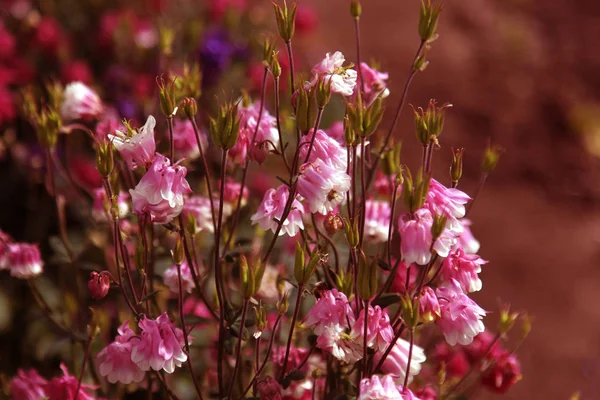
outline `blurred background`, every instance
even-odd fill
[[[498,167],[492,174],[472,211],[473,231],[482,244],[481,256],[489,261],[482,274],[484,289],[473,297],[487,310],[498,310],[498,301],[511,302],[513,309],[524,309],[535,317],[533,331],[519,352],[524,378],[504,398],[566,399],[579,390],[583,399],[597,399],[600,395],[600,274],[600,212],[598,208],[600,139],[600,6],[590,0],[536,2],[529,0],[507,0],[502,2],[472,1],[446,1],[439,25],[439,37],[429,54],[430,66],[412,82],[407,102],[424,107],[430,98],[455,105],[447,114],[441,149],[434,155],[434,167],[439,177],[447,173],[451,156],[449,146],[466,148],[462,189],[472,194],[477,186],[482,151],[490,140],[505,149]],[[55,20],[38,19],[31,39],[55,55],[36,58],[33,68],[30,54],[21,54],[30,41],[15,43],[13,59],[4,58],[0,70],[0,121],[3,136],[0,169],[0,227],[21,240],[39,241],[55,230],[52,203],[46,198],[32,206],[22,201],[22,193],[43,192],[41,173],[32,185],[13,165],[22,165],[27,158],[29,173],[41,170],[33,153],[6,155],[12,137],[27,138],[27,126],[7,104],[16,100],[19,88],[41,76],[73,76],[82,80],[86,73],[103,76],[115,93],[103,93],[103,98],[120,99],[119,113],[132,119],[144,109],[143,98],[154,92],[154,78],[165,67],[155,62],[147,69],[140,67],[157,55],[148,50],[141,59],[127,60],[131,67],[125,71],[110,69],[104,55],[114,51],[91,39],[69,44],[69,57],[52,48],[60,40],[54,35],[69,29],[81,35],[101,36],[105,28],[94,14],[102,2],[40,2],[40,7]],[[361,20],[363,61],[376,61],[389,74],[390,108],[397,104],[410,63],[419,44],[417,35],[418,1],[364,0]],[[214,88],[210,88],[211,70],[204,70],[203,89],[208,91],[248,82],[255,88],[262,66],[248,54],[255,43],[242,37],[259,38],[267,28],[275,33],[269,1],[255,0],[261,7],[249,18],[254,22],[222,49],[219,28],[229,23],[220,13],[208,14],[198,28],[205,41],[185,44],[199,48],[194,56],[217,68],[230,68],[221,57],[242,61],[251,67],[236,69]],[[299,68],[308,69],[327,52],[341,50],[349,61],[355,60],[354,33],[347,0],[298,0],[303,10],[298,47]],[[144,30],[165,15],[173,21],[184,13],[175,6],[186,1],[174,1],[169,6],[159,1],[131,1],[131,7],[144,17],[134,23],[132,15],[119,16],[136,27],[138,47],[160,39]],[[20,358],[22,351],[11,344],[18,332],[15,310],[0,310],[3,344],[0,361],[4,366]],[[406,107],[395,136],[404,141],[403,162],[415,165],[420,156],[410,109]],[[2,0],[2,17],[14,20],[31,2]],[[5,281],[0,296],[26,300],[26,285],[8,288]],[[392,111],[388,111],[384,125],[389,127]],[[85,69],[75,61],[90,60]],[[187,21],[195,19],[194,13],[186,15]],[[0,53],[10,44],[2,42]]]

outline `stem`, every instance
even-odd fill
[[[241,208],[241,204],[245,187],[248,168],[249,164],[247,162],[243,168],[243,173],[241,182],[240,191],[237,202],[236,207],[232,220],[232,224],[231,231],[224,247],[225,250],[229,249],[229,247],[233,238],[234,234],[239,218],[239,213]]]
[[[361,190],[362,210],[360,222],[360,232],[359,245],[362,249],[362,245],[364,237],[364,229],[366,218],[366,189],[365,174],[366,152],[365,139],[363,136],[361,139]]]
[[[434,143],[430,143],[427,147],[427,152],[426,163],[424,167],[424,172],[426,173],[431,173],[433,152],[435,145]]]
[[[244,301],[240,323],[240,330],[238,336],[236,351],[236,360],[233,373],[231,380],[232,384],[230,386],[228,398],[232,400],[233,386],[234,388],[233,381],[234,383],[240,366],[242,341],[243,332],[246,320],[246,316],[249,303],[249,299],[245,297]]]
[[[364,378],[366,378],[368,373],[368,356],[367,345],[368,323],[368,319],[369,301],[367,298],[364,302],[364,308],[363,312],[364,312],[363,335],[363,369],[362,373]]]
[[[355,23],[354,25],[355,29],[356,46],[357,62],[357,71],[359,79],[360,85],[360,90],[365,91],[364,79],[362,74],[361,63],[361,46],[360,37],[359,16],[354,19]]]
[[[290,81],[291,95],[293,96],[295,89],[294,67],[294,64],[292,47],[291,40],[290,42],[286,42],[286,46],[290,65]]]
[[[392,263],[391,260],[391,243],[393,234],[394,224],[394,214],[397,195],[398,187],[394,184],[392,184],[392,178],[390,178],[390,185],[393,189],[392,199],[390,206],[390,221],[388,229],[387,252],[388,264],[390,267]]]
[[[299,284],[297,297],[292,319],[286,347],[286,351],[281,372],[280,375],[280,379],[284,377],[286,372],[290,350],[293,337],[293,333],[298,315],[302,298],[302,294],[304,289],[304,284]]]
[[[172,165],[174,162],[174,143],[173,122],[173,117],[168,115],[167,120],[169,133],[170,153],[170,159]]]
[[[409,346],[409,351],[405,376],[403,386],[403,393],[406,393],[409,378],[410,374],[410,368],[414,343],[414,329],[410,329],[409,332],[410,343]]]
[[[285,150],[281,131],[280,120],[280,97],[279,90],[280,92],[279,84],[280,86],[279,76],[274,79],[275,103],[275,107],[276,121],[279,138],[281,155],[287,169],[291,174],[291,169],[289,165],[285,154]]]
[[[476,200],[480,194],[489,174],[484,172],[481,177],[480,180],[479,184],[473,197],[473,198],[468,207],[465,214],[465,217],[469,214]]]
[[[159,382],[163,388],[167,393],[172,400],[179,400],[179,399],[171,389],[169,388],[161,374],[159,372],[155,371],[155,375],[157,376]],[[151,387],[147,389],[151,391]]]
[[[309,159],[313,148],[316,136],[316,135],[320,122],[323,112],[324,108],[320,107],[319,107],[317,111],[316,121],[311,140],[307,154],[305,158],[304,163],[308,162]]]
[[[178,280],[178,296],[179,310],[182,329],[183,334],[184,338],[185,348],[187,355],[187,363],[198,398],[202,400],[203,398],[202,392],[197,379],[194,372],[191,360],[191,355],[189,347],[189,342],[187,330],[186,326],[183,305],[183,292],[182,283],[181,264],[177,264]],[[193,264],[188,266],[192,269],[194,268]]]
[[[77,388],[75,394],[74,400],[78,399],[81,387],[87,361],[89,357],[90,353],[92,339],[93,339],[91,335],[89,335],[87,341],[85,349],[85,353],[82,364],[80,376],[79,376]]]
[[[210,171],[208,167],[207,161],[203,150],[200,138],[199,131],[197,124],[194,118],[190,117],[189,120],[191,121],[195,135],[196,140],[200,155],[201,162],[205,171],[205,178],[208,194],[209,199],[211,207],[211,214],[213,222],[213,231],[216,231],[217,222],[216,221],[215,209],[211,181]],[[215,242],[217,240],[215,234]]]

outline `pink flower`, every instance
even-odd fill
[[[154,223],[164,224],[170,222],[181,213],[184,205],[184,199],[183,195],[191,192],[190,186],[185,178],[187,172],[186,168],[178,165],[172,166],[167,158],[157,153],[151,166],[134,189],[130,189],[134,210],[136,214],[141,215],[147,214]]]
[[[182,363],[187,361],[187,356],[183,350],[184,342],[183,332],[171,323],[166,312],[159,316],[156,320],[151,320],[145,317],[140,320],[139,325],[141,332],[141,340],[135,343],[132,349],[131,355],[131,359],[141,370],[146,371],[151,369],[158,371],[162,369],[168,373],[173,373],[176,367],[181,367]]]
[[[97,139],[100,141],[108,140],[109,134],[114,134],[116,130],[125,131],[125,128],[119,119],[117,111],[113,108],[105,108],[104,112],[100,116],[98,121],[95,126],[94,133]]]
[[[435,347],[433,356],[437,364],[441,366],[441,363],[444,363],[446,375],[451,378],[462,378],[469,370],[470,364],[463,348],[450,346],[444,342],[440,342]]]
[[[273,378],[270,375],[261,380],[257,384],[257,390],[261,400],[282,400],[281,393],[282,389],[278,382]]]
[[[364,85],[363,89],[365,102],[369,104],[373,101],[380,95],[384,98],[388,96],[390,92],[385,81],[389,78],[388,73],[383,73],[372,68],[367,64],[361,61],[360,69]]]
[[[147,120],[144,126],[136,131],[126,129],[123,131],[117,130],[112,134],[107,135],[131,169],[135,169],[139,166],[149,166],[153,161],[156,149],[154,134],[154,129],[157,122],[151,114]]]
[[[106,377],[110,383],[120,382],[126,384],[141,382],[144,378],[145,374],[132,359],[132,349],[135,344],[139,343],[140,340],[129,327],[127,320],[118,329],[119,335],[116,336],[114,341],[98,353],[97,357],[102,360],[99,365],[100,374]]]
[[[389,316],[385,310],[383,310],[378,306],[373,307],[369,306],[367,324],[367,346],[376,349],[376,351],[384,352],[391,341],[393,340],[394,332],[391,325]],[[364,308],[360,313],[352,329],[351,337],[358,342],[363,343],[364,327]]]
[[[339,324],[329,324],[322,327],[316,343],[318,348],[333,355],[336,358],[349,364],[355,363],[363,357],[363,349],[362,344],[352,339],[350,335],[346,333],[344,328]]]
[[[109,202],[104,188],[100,187],[93,190],[94,200],[92,208],[92,216],[96,221],[101,222],[112,221],[112,218],[110,214],[110,202]],[[117,202],[119,218],[125,218],[129,211],[128,199],[129,195],[124,192],[120,192],[117,198]]]
[[[458,234],[462,232],[462,226],[457,219],[464,217],[466,210],[465,206],[471,198],[463,192],[454,188],[447,188],[432,178],[430,182],[429,190],[427,196],[426,206],[431,210],[432,214],[445,215],[448,217],[448,228]]]
[[[183,305],[185,315],[193,315],[205,319],[209,320],[212,318],[212,314],[204,302],[197,299],[191,296],[184,300],[184,307]]]
[[[8,244],[8,259],[7,263],[10,270],[11,277],[12,276],[19,279],[29,279],[39,275],[43,272],[43,262],[41,259],[40,251],[37,245],[25,243]]]
[[[431,248],[441,257],[446,257],[456,242],[454,234],[446,228],[437,240],[432,244],[433,239],[431,229],[433,222],[433,217],[430,210],[426,208],[421,208],[413,213],[413,218],[408,214],[401,215],[399,219],[399,232],[402,238],[401,249],[404,262],[408,264],[416,263],[420,265],[426,265],[431,259],[432,253]]]
[[[36,370],[32,369],[26,371],[22,369],[19,369],[16,376],[11,379],[11,398],[17,400],[38,400],[47,397],[44,388],[47,383],[47,381],[38,374]]]
[[[266,192],[258,210],[251,218],[253,224],[258,223],[261,229],[266,230],[270,230],[275,233],[278,223],[273,220],[274,218],[278,220],[282,217],[286,203],[287,203],[289,194],[289,187],[282,185],[276,189],[270,189]],[[279,234],[280,236],[286,234],[290,236],[295,236],[299,231],[304,229],[302,218],[302,214],[305,212],[304,207],[298,200],[294,200],[292,204],[292,209],[284,222]]]
[[[93,270],[90,274],[90,279],[88,282],[88,289],[93,299],[98,300],[102,299],[108,294],[110,287],[110,277],[105,273],[98,273]]]
[[[314,162],[305,164],[300,167],[300,174],[297,184],[298,193],[306,200],[312,213],[319,213],[324,215],[333,210],[344,201],[345,194],[350,189],[351,181],[350,177],[343,171],[334,168],[326,164],[320,160]]]
[[[317,130],[309,160],[306,162],[313,162],[320,160],[324,163],[334,168],[345,172],[347,168],[347,163],[348,159],[346,149],[334,139],[321,130]],[[311,129],[307,135],[303,136],[301,140],[300,159],[305,160],[312,140],[314,129]]]
[[[193,126],[191,121],[187,120],[177,120],[173,130],[173,137],[175,153],[178,157],[184,158],[195,159],[199,157],[200,153],[197,143]],[[199,136],[204,152],[207,148],[207,143],[206,136],[201,132],[199,132]]]
[[[63,119],[70,121],[80,119],[88,119],[96,117],[102,113],[103,109],[102,103],[98,95],[94,91],[84,84],[80,82],[74,82],[66,85],[63,95],[63,99],[60,112]]]
[[[416,393],[416,397],[417,395],[419,400],[435,400],[439,399],[437,393],[433,387],[428,385],[424,387],[417,390]],[[417,399],[417,397],[413,398]]]
[[[232,162],[239,164],[243,164],[248,156],[248,151],[251,144],[252,134],[249,130],[244,128],[240,128],[238,139],[233,147],[229,151],[229,157]]]
[[[491,367],[483,374],[481,381],[484,386],[496,393],[504,393],[520,380],[522,376],[519,362],[515,355],[505,352],[502,356],[495,360]]]
[[[276,120],[264,107],[260,120],[260,124],[257,126],[260,108],[260,102],[256,102],[246,107],[239,107],[238,111],[238,115],[240,119],[240,130],[238,140],[235,145],[230,151],[231,158],[233,162],[240,163],[245,162],[248,154],[251,156],[251,160],[255,160],[262,164],[268,152],[273,146],[277,147],[279,143],[279,135],[276,126]]]
[[[313,67],[312,71],[312,80],[308,85],[312,87],[316,86],[320,80],[323,80],[326,85],[331,81],[331,93],[339,93],[345,96],[351,96],[356,85],[357,75],[356,71],[347,67],[343,67],[345,59],[342,53],[337,50],[332,56],[328,52],[324,59]]]
[[[389,202],[385,201],[371,200],[367,200],[365,207],[365,227],[366,239],[376,243],[385,242],[388,240],[389,227],[391,215],[391,211]]]
[[[374,375],[370,378],[361,379],[359,393],[357,400],[402,400],[403,398],[400,392],[396,386],[391,375],[386,375],[381,378],[376,375]]]
[[[455,252],[451,253],[442,263],[441,270],[441,276],[444,281],[448,281],[451,279],[455,279],[460,285],[463,291],[467,293],[481,290],[482,286],[482,282],[478,275],[481,271],[481,265],[488,263],[477,255],[473,254],[466,254],[463,249],[459,248]]]
[[[98,387],[85,384],[82,383],[79,392],[78,397],[77,394],[77,388],[79,385],[78,378],[74,376],[69,375],[67,367],[61,363],[60,367],[63,372],[64,376],[54,378],[45,385],[44,389],[48,400],[74,400],[76,396],[80,400],[95,400],[95,397],[89,393],[90,390],[94,390]]]
[[[405,262],[401,261],[398,267],[396,275],[392,284],[391,291],[394,292],[401,292],[403,293],[407,291],[406,285],[407,279],[406,280],[407,274],[409,275],[408,284],[408,290],[412,291],[412,290],[416,289],[417,284],[417,280],[419,273],[419,268],[416,264],[412,264],[410,270]],[[393,259],[393,265],[395,262]]]
[[[441,316],[441,312],[439,303],[434,291],[429,286],[425,286],[422,291],[421,295],[419,299],[419,305],[420,317],[421,321],[428,322],[432,322]]]
[[[174,265],[164,271],[163,276],[163,281],[169,288],[172,293],[178,293],[179,289],[178,270],[177,265]],[[182,289],[184,292],[191,293],[194,287],[194,282],[190,267],[188,265],[185,261],[181,265],[181,269]]]
[[[304,323],[305,326],[312,328],[317,335],[321,334],[326,326],[331,325],[337,325],[350,328],[354,325],[355,319],[346,295],[336,289],[332,289],[324,292],[307,314]]]
[[[211,233],[214,232],[214,226],[212,218],[210,199],[199,196],[192,196],[186,199],[182,210],[184,222],[187,222],[190,215],[194,217],[196,222],[196,233],[206,231]]]
[[[458,246],[462,247],[466,254],[474,254],[478,252],[480,247],[480,243],[476,240],[471,231],[470,227],[472,223],[471,221],[465,218],[459,220],[462,226],[462,232],[458,235],[457,242]]]
[[[229,178],[227,178],[225,182],[224,191],[224,216],[228,216],[232,215],[234,211],[237,206],[240,195],[241,188],[241,184]],[[241,198],[240,207],[244,207],[246,205],[248,197],[248,188],[245,186]],[[221,181],[218,182],[219,188],[221,187]],[[218,205],[218,201],[215,201],[215,204]]]
[[[463,345],[469,345],[475,336],[484,331],[485,327],[481,320],[487,313],[465,294],[463,292],[459,284],[455,279],[451,279],[448,286],[441,287],[436,290],[436,294],[440,302],[441,316],[436,322],[442,331],[448,344],[454,346],[457,342]]]
[[[0,270],[7,269],[9,265],[8,262],[9,261],[10,247],[9,245],[12,240],[10,236],[1,230],[0,231]]]
[[[326,134],[331,138],[338,142],[340,145],[345,146],[344,133],[344,122],[342,121],[337,121],[333,122],[329,129],[326,130]]]
[[[381,371],[386,374],[390,374],[394,379],[397,384],[403,384],[407,371],[408,357],[410,345],[408,341],[399,338],[383,363]],[[413,377],[419,373],[421,369],[421,365],[426,359],[423,348],[413,344],[409,375],[409,382],[411,382]],[[376,352],[373,357],[374,364],[377,365],[384,353],[382,352]]]
[[[305,358],[308,350],[303,348],[295,347],[292,345],[289,353],[287,366],[288,370],[297,369],[302,362]],[[286,351],[286,347],[279,347],[273,351],[272,360],[278,367],[282,367],[284,362]],[[308,362],[304,367],[305,370],[307,366]]]

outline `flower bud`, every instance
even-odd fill
[[[273,41],[268,37],[266,37],[263,46],[263,64],[265,68],[268,68],[272,66],[273,61],[276,57],[275,56],[275,45]]]
[[[282,72],[280,63],[279,62],[276,54],[274,54],[272,62],[270,68],[271,72],[273,75],[276,80],[280,77]]]
[[[269,143],[265,141],[260,143],[253,143],[250,153],[250,158],[255,161],[260,165],[266,160],[269,154]]]
[[[265,330],[268,325],[266,312],[261,302],[258,307],[254,307],[255,313],[256,331],[253,335],[256,340],[261,336],[263,331]]]
[[[359,257],[358,270],[358,295],[364,300],[370,300],[377,292],[377,270],[378,268],[377,261],[375,258],[368,264],[366,257],[362,251],[361,252]]]
[[[333,235],[342,229],[344,225],[343,221],[339,214],[334,214],[333,212],[329,212],[325,217],[323,222],[323,226],[326,232],[331,236]]]
[[[438,35],[436,31],[440,12],[441,12],[441,4],[432,5],[431,0],[422,0],[420,10],[418,31],[422,41],[426,43],[430,43],[437,39]]]
[[[278,311],[280,315],[283,315],[287,313],[289,306],[288,292],[285,292],[282,297],[281,300],[278,301],[277,306]]]
[[[303,274],[305,263],[305,254],[303,249],[299,242],[296,242],[295,257],[294,272],[294,276],[297,282],[300,282],[303,278]]]
[[[406,327],[410,330],[414,330],[418,324],[420,316],[418,298],[412,299],[408,294],[401,299],[402,313],[402,319]]]
[[[228,103],[221,106],[216,118],[210,117],[209,125],[209,129],[213,142],[218,146],[224,149],[231,149],[236,143],[238,139],[240,124],[240,120],[237,115],[238,109],[238,104]]]
[[[106,141],[102,141],[97,143],[96,150],[96,165],[97,169],[102,177],[108,177],[113,170],[114,166],[114,160],[112,152],[112,146],[110,142]]]
[[[362,8],[361,4],[359,0],[351,0],[350,7],[350,13],[353,18],[357,20],[359,19],[362,12]]]
[[[296,100],[296,121],[298,125],[298,129],[303,132],[307,132],[314,127],[316,120],[316,102],[313,89],[300,86]]]
[[[242,253],[239,260],[240,272],[242,286],[242,291],[245,298],[254,297],[260,288],[266,265],[259,261],[251,265],[249,265],[246,257]]]
[[[348,243],[351,248],[355,248],[358,246],[360,237],[358,227],[358,222],[356,217],[354,220],[354,224],[351,224],[347,218],[344,222],[344,226],[346,237]]]
[[[329,103],[331,96],[331,88],[332,80],[330,79],[324,80],[326,79],[320,79],[317,86],[316,95],[317,101],[317,105],[319,109],[323,109]]]
[[[515,312],[510,312],[510,304],[506,304],[500,307],[499,315],[500,321],[499,319],[498,332],[501,334],[507,334],[514,325],[520,314]]]
[[[90,273],[90,279],[88,282],[88,289],[93,299],[98,300],[102,299],[108,294],[110,287],[110,278],[107,274],[103,273],[98,273],[94,271]]]
[[[348,117],[347,115],[344,119],[344,141],[347,147],[350,147],[355,145],[355,141],[356,137],[355,136],[354,131],[349,121]]]
[[[389,176],[396,175],[400,169],[400,161],[401,147],[402,143],[400,142],[383,153],[383,161],[381,165],[382,171],[384,175]]]
[[[162,76],[156,78],[156,82],[158,86],[159,90],[159,97],[160,101],[161,109],[164,115],[168,118],[172,118],[176,114],[177,110],[175,100],[174,89],[175,77],[171,82],[167,84]]]
[[[297,6],[295,2],[289,10],[285,1],[283,9],[277,4],[273,4],[275,12],[278,30],[279,34],[286,44],[290,42],[294,34],[295,26],[295,15]]]
[[[182,100],[182,101],[180,105],[184,112],[187,118],[193,119],[197,113],[197,103],[195,99],[193,98],[187,97]]]
[[[496,166],[499,160],[502,150],[499,146],[495,145],[489,144],[485,150],[482,165],[482,169],[484,173],[488,173],[492,171]]]
[[[413,65],[413,70],[417,72],[422,72],[426,69],[429,64],[429,62],[427,59],[427,54],[429,51],[430,47],[429,45],[425,45],[423,50],[421,54],[418,56]]]
[[[39,114],[36,115],[37,135],[40,146],[44,148],[52,148],[56,143],[61,125],[61,119],[57,112],[51,109],[46,108],[41,110]]]
[[[181,265],[183,262],[185,258],[185,254],[184,247],[183,238],[180,234],[176,241],[175,249],[173,250],[172,254],[174,263],[177,265]]]
[[[423,110],[420,106],[416,110],[413,106],[416,136],[423,146],[428,146],[433,138],[437,138],[442,132],[444,124],[445,114],[445,109],[453,106],[447,103],[440,107],[437,106],[436,100],[430,100],[430,101],[426,110]]]
[[[459,148],[455,150],[451,147],[452,155],[452,161],[450,169],[450,175],[453,186],[457,186],[458,183],[462,176],[463,168],[463,160],[464,148]]]

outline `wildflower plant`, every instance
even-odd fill
[[[437,43],[442,7],[438,1],[421,0],[415,53],[398,104],[390,103],[387,79],[398,74],[383,72],[364,62],[360,41],[361,2],[349,1],[357,48],[352,56],[333,50],[306,72],[296,65],[294,47],[299,7],[295,4],[273,3],[278,39],[266,38],[256,49],[259,83],[241,91],[233,84],[217,95],[210,94],[210,81],[225,73],[236,50],[227,31],[206,32],[198,63],[195,67],[172,58],[178,33],[166,24],[157,30],[139,20],[123,30],[134,30],[138,47],[157,48],[161,61],[156,84],[155,96],[141,96],[131,108],[123,107],[118,96],[77,79],[63,87],[49,84],[42,103],[32,93],[35,87],[23,92],[23,114],[35,129],[45,164],[45,185],[57,212],[59,231],[50,251],[41,252],[37,244],[15,242],[9,235],[0,231],[0,268],[8,270],[12,279],[25,280],[53,328],[70,339],[75,352],[60,354],[62,374],[45,379],[34,369],[20,369],[4,390],[16,399],[64,399],[125,398],[134,392],[159,393],[160,398],[239,399],[466,399],[479,385],[502,394],[522,378],[515,350],[531,330],[528,316],[502,305],[497,326],[469,295],[483,288],[480,274],[488,262],[477,255],[480,245],[471,232],[469,213],[485,181],[498,162],[501,151],[491,144],[484,152],[480,184],[473,196],[460,189],[465,149],[451,149],[452,134],[443,131],[450,104],[413,107],[415,136],[397,134],[412,81],[426,72],[429,53]],[[62,156],[62,146],[75,138],[95,162],[95,179],[82,180],[79,169]],[[214,19],[242,18],[252,6],[244,1],[216,1],[209,11]],[[449,176],[434,176],[431,168],[437,153],[445,147],[452,156]],[[63,314],[47,301],[39,281],[61,286]],[[323,120],[335,102],[346,110],[327,128]],[[421,152],[419,165],[403,165],[401,151]],[[127,45],[117,26],[111,28],[117,45]],[[60,272],[80,279],[59,279],[51,270],[58,266]],[[103,254],[102,262],[92,257],[94,252]],[[79,286],[82,275],[90,280]]]

